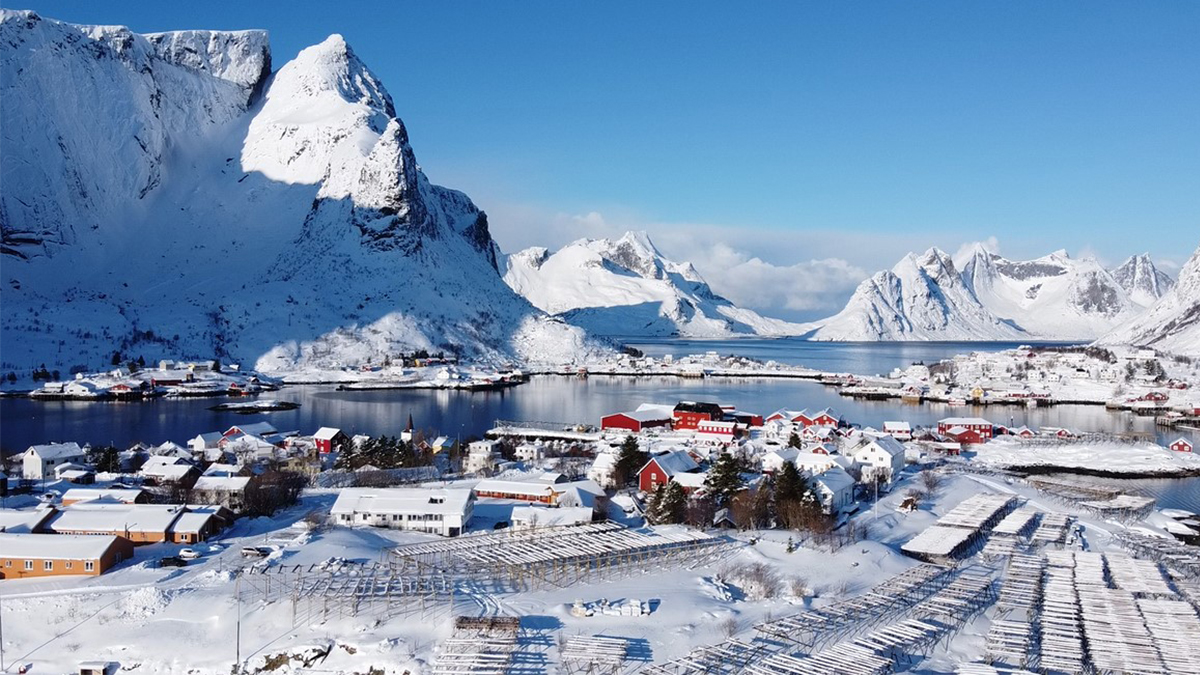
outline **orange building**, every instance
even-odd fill
[[[99,575],[133,556],[133,543],[121,537],[108,535],[10,534],[0,532],[0,579],[12,579],[64,575]]]

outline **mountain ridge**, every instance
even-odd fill
[[[152,357],[233,359],[269,372],[364,365],[389,354],[420,349],[444,350],[486,362],[543,360],[563,362],[609,351],[608,346],[534,308],[502,283],[485,213],[460,192],[432,184],[421,171],[387,89],[336,34],[271,73],[269,42],[262,31],[188,31],[140,36],[122,27],[74,26],[26,11],[2,10],[0,36],[4,41],[2,114],[6,152],[0,158],[6,181],[0,204],[4,225],[4,369],[25,369],[44,363],[96,367],[115,351]],[[24,163],[39,170],[10,181]]]

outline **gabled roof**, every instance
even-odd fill
[[[688,452],[681,450],[674,450],[652,457],[638,472],[639,476],[652,461],[669,477],[682,473],[688,473],[698,470],[699,466]]]
[[[238,476],[218,476],[206,475],[199,478],[192,490],[203,491],[238,492],[244,491],[252,477]]]
[[[884,421],[883,425],[884,431],[911,431],[911,424],[906,421]]]
[[[906,453],[904,445],[894,438],[890,436],[881,436],[872,439],[867,445],[875,445],[888,454],[893,457],[898,455],[902,456]]]
[[[83,449],[75,442],[39,445],[32,446],[26,451],[39,457],[43,460],[82,456],[84,455]]]
[[[986,419],[978,417],[950,417],[939,420],[939,424],[955,426],[980,425],[991,426],[993,423]]]
[[[331,440],[340,433],[342,433],[340,429],[328,427],[321,427],[317,432],[312,435],[315,440]]]
[[[835,466],[813,477],[813,481],[821,485],[831,492],[835,493],[842,490],[850,488],[854,485],[854,479],[844,469]]]
[[[233,433],[241,432],[242,434],[251,435],[262,436],[274,434],[278,431],[274,426],[267,422],[258,422],[254,423],[234,425],[227,430],[223,435],[227,436]]]
[[[645,410],[625,411],[606,415],[605,417],[620,415],[639,422],[645,422],[671,420],[673,416],[670,410],[649,409]]]

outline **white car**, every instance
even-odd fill
[[[179,551],[178,556],[183,559],[188,560],[198,559],[201,555],[199,552],[191,548],[184,548]]]

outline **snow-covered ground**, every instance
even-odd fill
[[[678,658],[696,647],[717,643],[732,635],[746,641],[754,638],[753,624],[858,594],[917,563],[898,552],[899,546],[966,498],[982,492],[1014,493],[1046,513],[1071,509],[1019,480],[967,475],[947,475],[932,501],[912,514],[896,509],[913,479],[909,477],[873,509],[864,509],[854,519],[868,529],[868,540],[831,552],[803,547],[789,554],[787,531],[732,533],[740,543],[725,560],[694,569],[658,565],[632,576],[565,588],[499,593],[476,587],[456,601],[404,616],[376,617],[366,607],[357,615],[293,616],[293,603],[281,600],[264,606],[236,581],[233,571],[245,564],[238,551],[243,544],[276,546],[272,564],[309,565],[336,558],[374,563],[394,544],[437,539],[429,535],[368,528],[333,528],[317,534],[289,526],[311,509],[328,509],[333,493],[307,494],[302,504],[275,518],[240,522],[186,569],[159,570],[146,563],[179,547],[160,544],[139,548],[136,559],[101,577],[1,581],[7,663],[33,664],[34,672],[67,672],[83,660],[110,660],[135,673],[227,673],[237,657],[240,622],[240,654],[252,671],[282,660],[280,655],[329,654],[311,666],[324,672],[363,673],[374,667],[388,674],[427,672],[441,642],[451,634],[453,614],[521,616],[523,630],[518,656],[522,663],[538,663],[538,672],[557,672],[560,640],[576,635],[608,635],[630,639],[636,665]],[[980,659],[991,613],[974,621],[920,665],[921,673],[950,673],[961,663]],[[720,574],[737,563],[764,563],[776,572],[783,584],[776,598],[754,599]],[[651,604],[650,616],[573,616],[569,608],[578,599],[592,606],[603,598],[614,604],[632,598]],[[1088,547],[1105,550],[1123,524],[1098,520],[1079,512]],[[297,660],[276,672],[302,672]]]
[[[1117,474],[1140,475],[1177,475],[1189,473],[1200,473],[1200,457],[1195,453],[1173,451],[1153,443],[1113,443],[1096,442],[1030,443],[1017,439],[1001,438],[976,447],[973,462],[992,468],[1058,468]]]

